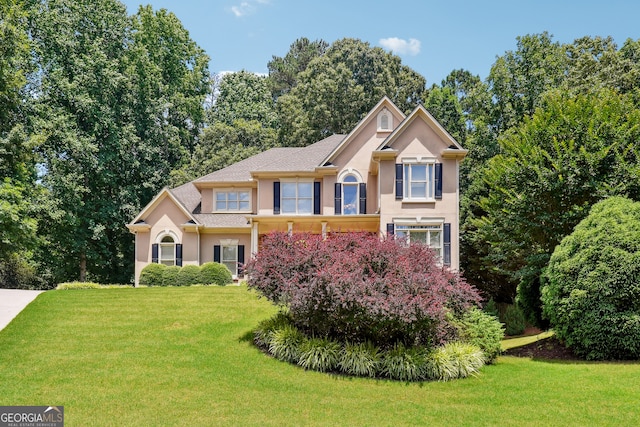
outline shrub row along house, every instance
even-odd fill
[[[261,237],[273,231],[290,232],[302,231],[325,234],[333,232],[363,231],[402,236],[409,242],[425,242],[440,256],[443,264],[457,271],[459,263],[459,163],[468,152],[420,105],[407,116],[385,96],[358,124],[348,135],[333,135],[306,147],[284,147],[271,149],[173,189],[164,188],[127,226],[135,236],[135,278],[137,286],[141,269],[151,262],[172,265],[202,264],[211,260],[225,264],[236,278],[242,276],[242,265],[252,253],[257,253]]]

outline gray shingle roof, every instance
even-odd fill
[[[245,214],[234,214],[200,213],[201,194],[194,184],[196,182],[236,182],[251,181],[251,172],[313,172],[328,155],[341,143],[345,135],[337,134],[305,147],[282,147],[274,148],[258,154],[185,184],[170,190],[176,198],[193,216],[199,223],[209,227],[231,227],[235,228],[250,227],[247,223]]]
[[[314,171],[320,164],[340,143],[344,139],[344,135],[337,134],[305,147],[283,147],[273,148],[197,179],[193,182],[239,182],[251,180],[251,172],[264,172],[268,171],[279,172],[305,172]]]

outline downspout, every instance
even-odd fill
[[[200,226],[198,225],[196,225],[197,239],[197,262],[199,266],[202,265],[201,262],[201,243]]]
[[[139,285],[139,276],[137,273],[137,252],[138,246],[137,235],[137,231],[133,231],[134,237],[134,286],[136,289]]]

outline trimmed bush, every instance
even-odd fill
[[[200,280],[202,284],[207,285],[217,285],[222,286],[233,283],[232,275],[228,268],[224,264],[213,262],[208,262],[203,264],[200,268]]]
[[[58,290],[66,290],[87,289],[99,289],[102,287],[98,283],[90,282],[69,282],[60,284],[55,288]]]
[[[178,278],[179,272],[180,274],[181,267],[175,266],[166,266],[162,273],[162,279],[161,286],[177,286]]]
[[[300,356],[300,346],[306,341],[306,337],[293,325],[285,325],[284,327],[274,330],[271,336],[269,347],[269,352],[276,358],[283,361],[293,363],[297,363]]]
[[[201,280],[200,267],[196,265],[186,265],[181,267],[177,276],[176,286],[189,286],[199,284]]]
[[[501,352],[501,342],[504,337],[504,332],[503,327],[499,320],[494,316],[486,313],[481,310],[474,307],[465,313],[460,319],[455,322],[458,332],[459,339],[464,342],[477,346],[484,352],[487,363],[493,363],[497,357]]]
[[[431,351],[426,359],[425,374],[426,378],[434,380],[445,381],[466,377],[476,374],[485,363],[484,353],[479,347],[472,344],[459,342],[450,342]]]
[[[523,333],[526,327],[526,320],[523,311],[519,308],[517,304],[509,304],[505,309],[501,317],[501,321],[505,324],[505,331],[506,335],[512,336],[524,334]]]
[[[164,270],[168,267],[164,264],[152,263],[145,266],[140,273],[139,282],[140,285],[149,286],[163,286],[163,278]]]
[[[340,360],[339,365],[340,370],[346,374],[356,376],[373,377],[377,375],[381,367],[381,354],[378,348],[370,342],[356,344],[348,344],[344,346]]]
[[[612,197],[593,206],[588,216],[576,226],[572,234],[564,238],[552,254],[545,276],[547,283],[542,290],[543,314],[549,319],[557,337],[561,340],[577,355],[590,360],[623,359],[640,359],[640,267],[640,203],[621,197]]]
[[[328,337],[337,341],[357,343],[370,341],[381,348],[391,348],[397,341],[409,346],[418,345],[429,348],[447,341],[452,329],[447,314],[451,312],[459,315],[472,306],[478,305],[480,300],[477,291],[465,282],[461,276],[441,266],[435,253],[423,244],[407,246],[394,239],[381,240],[377,234],[363,233],[337,233],[324,240],[321,235],[274,233],[265,236],[259,253],[247,263],[246,270],[249,276],[248,286],[278,305],[288,308],[295,325],[308,336]]]
[[[322,372],[332,371],[337,367],[340,360],[340,356],[342,352],[341,346],[337,343],[326,338],[312,338],[304,341],[300,346],[298,364],[306,369]]]
[[[388,350],[383,354],[381,372],[385,376],[391,379],[403,381],[417,381],[425,379],[425,375],[427,366],[427,353],[423,348],[417,347],[406,348],[402,343],[397,343],[392,349]]]

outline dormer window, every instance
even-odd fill
[[[385,108],[377,115],[377,125],[378,131],[382,131],[384,132],[391,131],[393,127],[393,117],[389,111]]]

